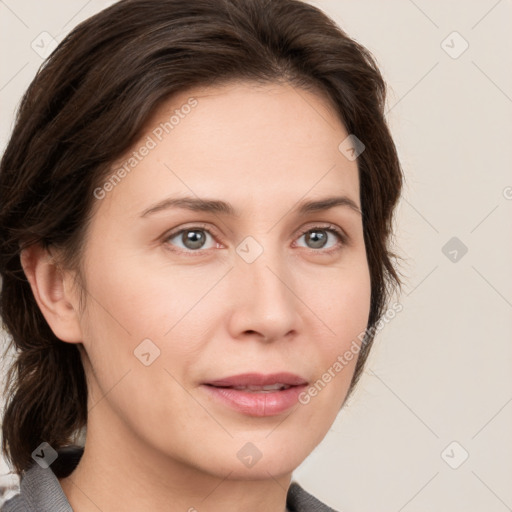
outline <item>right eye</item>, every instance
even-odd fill
[[[196,253],[208,250],[215,247],[215,243],[212,247],[203,248],[209,237],[215,240],[210,230],[203,225],[195,225],[197,226],[192,226],[173,231],[164,237],[164,242],[169,245],[174,246],[179,242],[183,245],[179,246],[179,251],[189,253]],[[175,238],[178,242],[172,242]],[[172,247],[171,250],[175,250]]]

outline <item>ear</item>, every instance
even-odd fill
[[[51,253],[38,244],[34,244],[22,250],[20,256],[21,264],[29,282],[36,301],[43,315],[56,337],[64,341],[72,343],[80,343],[83,339],[78,313],[78,300],[72,292],[73,277],[70,272],[61,270]]]

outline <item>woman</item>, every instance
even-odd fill
[[[292,473],[324,437],[360,377],[391,290],[399,282],[388,247],[393,210],[400,194],[403,173],[384,117],[385,85],[373,57],[316,8],[297,0],[122,0],[82,23],[55,49],[26,92],[0,168],[0,270],[3,280],[0,314],[18,352],[10,372],[3,426],[3,452],[21,478],[21,490],[1,510],[64,510],[313,511],[331,510],[292,481]]]

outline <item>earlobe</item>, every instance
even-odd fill
[[[68,285],[72,278],[70,274],[61,270],[51,253],[37,244],[35,244],[22,250],[20,256],[21,264],[29,282],[36,301],[42,313],[55,335],[63,341],[74,343],[82,343],[82,335],[75,297],[70,296],[71,287]]]

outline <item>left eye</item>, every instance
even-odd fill
[[[185,252],[198,252],[202,249],[206,250],[215,246],[215,240],[213,235],[207,228],[200,226],[196,226],[177,231],[168,235],[165,240],[172,245],[177,245],[173,240],[177,239],[183,246],[177,246]],[[312,244],[308,248],[313,250],[318,249],[322,249],[326,252],[330,252],[336,248],[336,246],[341,247],[345,242],[345,236],[339,229],[332,226],[325,227],[323,226],[317,226],[301,232],[298,239],[305,237],[307,243]],[[339,240],[333,244],[335,245],[327,246],[329,234],[334,236]],[[209,236],[213,242],[212,247],[203,247]]]
[[[305,236],[307,241],[314,246],[307,248],[318,249],[326,249],[326,246],[328,238],[328,234],[334,235],[338,240],[337,245],[335,242],[334,246],[328,247],[329,251],[333,250],[338,246],[342,246],[345,241],[345,237],[343,233],[336,228],[332,227],[322,227],[321,226],[317,227],[311,228],[306,231],[302,232],[299,238]]]

